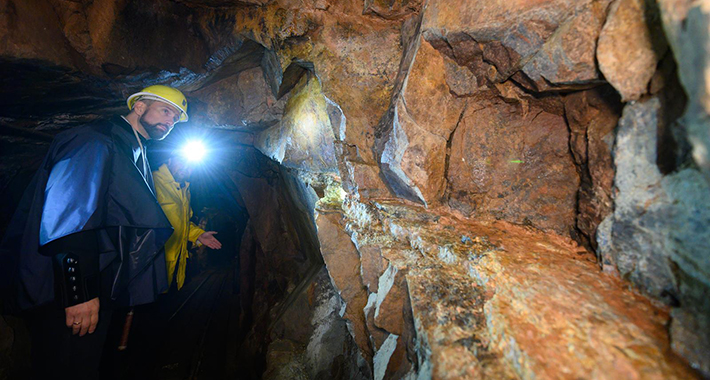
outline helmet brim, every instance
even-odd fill
[[[180,117],[178,122],[185,122],[189,120],[189,118],[186,112],[182,107],[170,100],[152,93],[146,92],[139,92],[135,93],[128,97],[127,102],[128,107],[131,111],[134,105],[138,100],[145,99],[161,101],[171,105],[177,108],[180,112]]]

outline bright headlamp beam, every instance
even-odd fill
[[[181,152],[184,158],[189,161],[194,162],[198,162],[202,160],[206,154],[206,150],[204,144],[200,141],[194,140],[196,141],[190,141],[185,144],[182,149]]]

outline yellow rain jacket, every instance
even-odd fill
[[[184,284],[188,251],[187,240],[195,244],[198,237],[206,232],[190,221],[192,214],[190,206],[190,199],[189,182],[183,188],[175,181],[166,164],[162,164],[158,171],[153,172],[154,182],[158,201],[175,231],[165,245],[165,253],[168,275],[168,286],[172,285],[173,277],[177,266],[177,288],[180,289]]]

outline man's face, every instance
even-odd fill
[[[180,111],[175,107],[169,104],[159,101],[155,101],[148,105],[146,110],[141,116],[139,121],[152,140],[162,140],[168,135],[180,117]]]
[[[187,163],[182,157],[176,156],[169,159],[168,164],[168,168],[172,175],[175,181],[181,183],[189,180],[192,173],[192,166]]]

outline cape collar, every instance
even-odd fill
[[[110,119],[113,123],[118,125],[123,129],[133,134],[134,129],[133,127],[127,119],[123,116],[117,116],[117,117]],[[137,135],[141,142],[144,146],[149,143],[150,140],[146,139],[142,134],[135,132]]]

